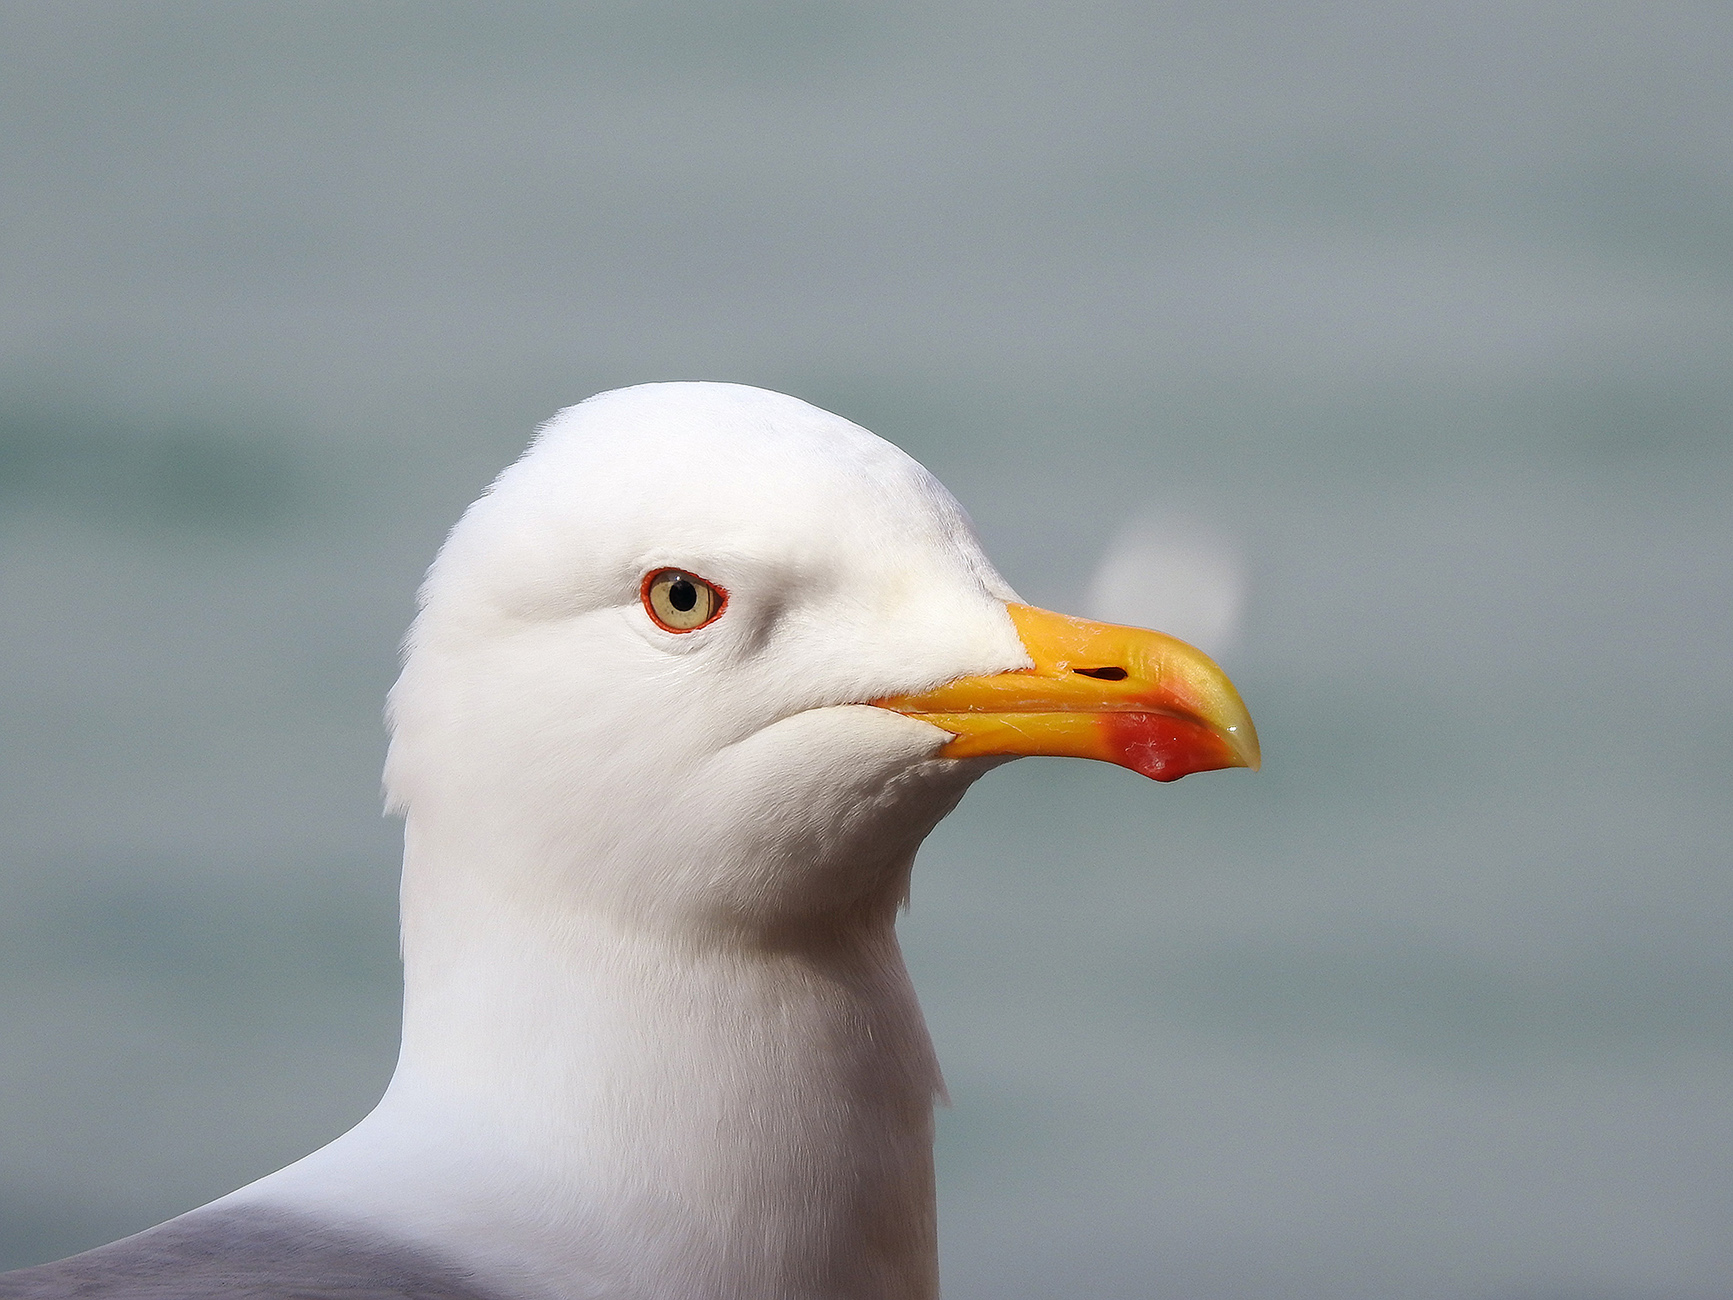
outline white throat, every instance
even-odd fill
[[[953,804],[968,781],[955,764],[933,764],[898,801],[905,816],[919,803],[918,822],[887,846],[857,853],[855,867],[876,877],[846,908],[768,926],[703,931],[647,928],[617,913],[551,907],[502,887],[524,865],[477,859],[477,839],[409,816],[405,863],[405,1012],[399,1068],[379,1108],[346,1137],[237,1195],[365,1221],[443,1252],[491,1277],[515,1277],[524,1296],[811,1300],[815,1297],[927,1300],[938,1295],[931,1110],[942,1083],[894,934],[895,909],[905,894],[914,841]],[[558,879],[567,864],[542,862],[534,874]]]

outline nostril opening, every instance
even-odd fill
[[[1079,668],[1073,669],[1074,673],[1101,680],[1112,681],[1122,681],[1129,675],[1124,668],[1115,666],[1095,668]]]

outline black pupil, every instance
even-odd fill
[[[691,611],[697,603],[698,595],[695,585],[689,579],[679,578],[670,584],[667,595],[670,605],[675,609],[682,612]]]

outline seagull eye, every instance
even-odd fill
[[[646,610],[658,625],[668,631],[685,632],[702,627],[715,620],[723,611],[727,597],[724,590],[690,573],[676,569],[661,569],[647,575],[642,586],[641,599]]]

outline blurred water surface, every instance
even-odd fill
[[[0,5],[0,1265],[48,1259],[148,1225],[294,1159],[366,1112],[396,1049],[395,826],[378,817],[379,712],[420,572],[457,513],[551,411],[602,388],[657,378],[726,378],[796,392],[896,440],[949,483],[1026,599],[1078,610],[1129,520],[1189,520],[1244,586],[1238,632],[1221,652],[1260,723],[1267,767],[1159,787],[1102,766],[1030,760],[990,775],[929,843],[903,934],[951,1085],[939,1151],[948,1296],[1709,1298],[1733,1279],[1733,673],[1733,77],[1733,15],[1714,4],[907,5],[70,3]]]

